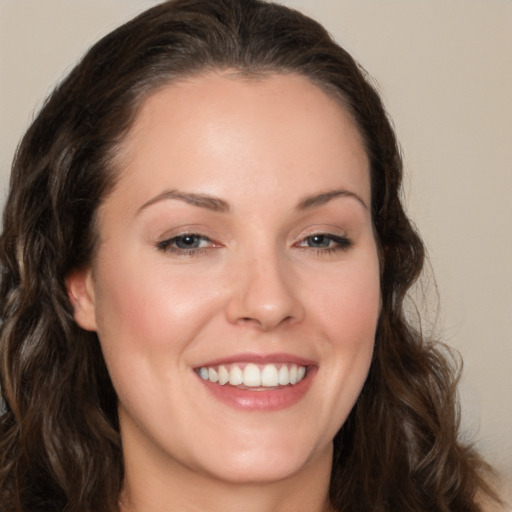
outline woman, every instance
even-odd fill
[[[493,495],[483,478],[484,463],[458,440],[452,361],[408,324],[403,308],[404,296],[421,272],[424,246],[405,215],[399,198],[402,169],[396,141],[379,98],[351,57],[315,22],[285,7],[249,0],[178,0],[156,6],[99,41],[54,92],[25,136],[15,160],[2,237],[2,390],[7,409],[2,418],[0,449],[0,510],[110,511],[217,510],[277,511],[480,510],[481,495]]]

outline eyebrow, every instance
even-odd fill
[[[344,189],[333,189],[317,194],[305,197],[299,202],[297,206],[297,210],[305,210],[319,206],[323,205],[332,200],[339,197],[348,197],[356,199],[366,210],[368,207],[361,197],[355,193]]]
[[[149,200],[138,209],[137,214],[143,210],[156,203],[166,200],[179,200],[197,207],[204,208],[216,212],[225,213],[230,210],[229,204],[224,200],[207,194],[189,193],[182,192],[175,190],[167,190]],[[364,201],[356,194],[350,191],[343,189],[335,189],[324,192],[303,198],[298,204],[296,210],[305,210],[323,205],[332,200],[339,197],[350,197],[356,199],[364,208],[368,208]]]
[[[211,196],[206,194],[190,193],[181,192],[176,190],[167,190],[149,200],[140,207],[137,212],[138,213],[150,206],[161,201],[168,200],[179,200],[198,207],[221,213],[229,211],[229,204],[225,201],[219,198]]]

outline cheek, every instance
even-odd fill
[[[96,293],[96,313],[100,338],[107,343],[129,345],[134,348],[168,349],[172,339],[174,347],[193,335],[195,330],[199,328],[208,311],[208,305],[215,299],[211,290],[205,289],[200,273],[170,271],[170,266],[156,265],[146,262],[135,263],[126,257],[128,261],[118,260],[116,265],[106,265],[99,270],[98,281],[100,285]]]
[[[372,358],[377,324],[380,311],[380,284],[377,257],[359,260],[353,265],[341,266],[338,271],[323,282],[323,294],[318,293],[312,302],[315,306],[315,313],[319,321],[315,324],[322,330],[319,334],[320,339],[327,340],[323,349],[323,360],[327,362],[320,370],[318,376],[323,394],[322,411],[319,416],[324,415],[329,425],[329,435],[334,436],[346,419],[357,399],[367,377]]]
[[[380,283],[379,268],[377,257],[370,256],[364,259],[355,260],[354,264],[341,267],[335,275],[328,276],[322,287],[325,293],[319,294],[315,300],[317,310],[325,319],[325,325],[330,329],[330,338],[344,344],[358,346],[373,341],[380,309]]]
[[[197,335],[210,321],[218,306],[214,287],[205,289],[204,279],[199,272],[177,272],[167,265],[155,265],[150,261],[124,254],[123,258],[117,258],[114,265],[104,260],[96,273],[97,286],[95,290],[98,334],[106,363],[113,383],[121,403],[130,410],[139,410],[141,403],[147,410],[160,410],[162,401],[169,402],[168,390],[180,384],[182,373],[175,371],[185,365],[183,353],[196,343]],[[179,396],[173,396],[172,400],[179,402]]]

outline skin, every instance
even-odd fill
[[[304,77],[291,74],[248,79],[230,72],[202,74],[164,87],[146,100],[120,151],[118,184],[99,209],[99,244],[93,265],[70,276],[67,287],[75,305],[76,320],[83,328],[96,331],[119,399],[119,413],[126,472],[121,506],[128,511],[326,511],[333,438],[352,408],[369,371],[380,304],[379,266],[369,207],[371,200],[368,161],[359,133],[344,108]],[[240,354],[272,355],[286,353],[313,361],[308,392],[296,403],[285,409],[245,411],[216,399],[193,370],[208,361]],[[198,250],[178,249],[176,236],[186,233],[200,234]],[[176,196],[176,192],[214,197],[205,202]]]

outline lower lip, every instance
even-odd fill
[[[229,384],[221,385],[202,379],[198,377],[203,384],[216,398],[232,407],[248,411],[276,411],[290,407],[302,399],[310,388],[316,372],[316,368],[309,368],[304,378],[297,384],[271,390],[256,390],[240,389]]]

